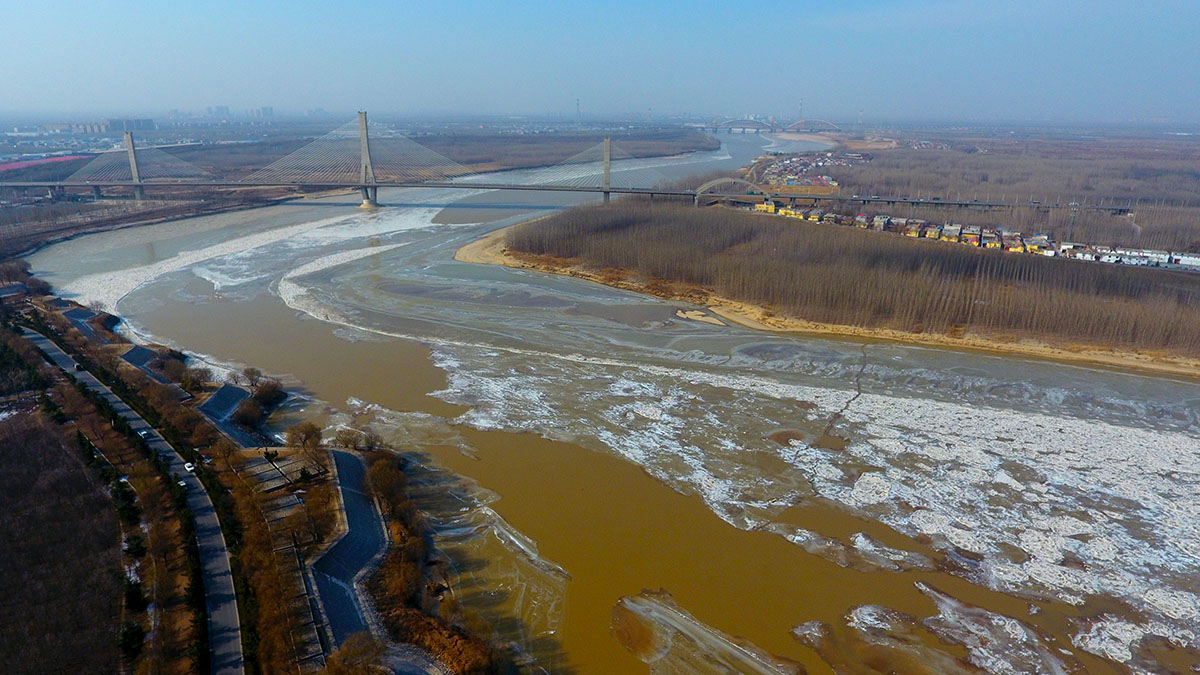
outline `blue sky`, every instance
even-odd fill
[[[315,108],[388,112],[572,113],[578,97],[585,113],[627,112],[794,115],[802,99],[808,117],[887,119],[1010,119],[1082,121],[1200,121],[1200,2],[1011,0],[808,2],[361,2],[132,2],[128,1],[35,3],[24,0],[0,0],[0,111],[65,111],[152,112],[227,104],[236,110],[272,104],[279,111]]]

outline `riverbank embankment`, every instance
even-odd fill
[[[758,330],[898,343],[1036,358],[1059,362],[1200,378],[1200,360],[1166,354],[1119,351],[1087,345],[1060,346],[1029,338],[1008,338],[967,333],[960,336],[908,332],[891,329],[820,323],[793,317],[777,315],[768,308],[720,296],[703,287],[657,279],[636,278],[628,269],[590,269],[573,260],[526,254],[508,249],[505,238],[512,226],[494,231],[458,249],[454,257],[461,262],[506,266],[574,277],[669,300],[705,306],[713,313],[729,321]]]

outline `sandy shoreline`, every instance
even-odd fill
[[[956,337],[939,334],[920,334],[881,328],[866,328],[813,322],[795,318],[776,316],[766,308],[718,296],[702,288],[654,280],[646,281],[628,278],[618,270],[596,271],[582,268],[571,261],[546,257],[515,254],[505,249],[505,235],[510,228],[501,228],[457,250],[453,259],[463,262],[504,266],[570,276],[665,299],[706,306],[715,314],[729,321],[751,328],[768,331],[873,340],[1019,356],[1025,356],[1054,361],[1119,369],[1200,378],[1200,360],[1166,355],[1116,351],[1084,345],[1061,347],[1029,339],[1011,341],[972,334]],[[679,315],[693,320],[697,317]]]

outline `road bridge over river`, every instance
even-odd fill
[[[613,194],[691,199],[696,206],[720,202],[757,203],[772,199],[792,205],[842,204],[971,208],[983,210],[1017,208],[1099,210],[1121,215],[1129,212],[1130,205],[1028,203],[873,195],[804,195],[778,186],[760,185],[741,180],[722,179],[687,189],[653,180],[653,173],[637,167],[637,159],[613,145],[609,139],[557,164],[537,170],[536,180],[530,180],[529,171],[505,171],[479,174],[403,136],[388,134],[370,135],[366,112],[359,112],[358,120],[343,126],[240,180],[221,179],[158,148],[137,149],[132,132],[125,132],[125,150],[103,153],[63,180],[0,181],[0,188],[46,188],[52,196],[64,195],[67,190],[90,189],[98,199],[105,189],[120,188],[142,200],[148,188],[161,192],[258,188],[292,188],[305,191],[358,190],[364,207],[377,207],[380,188],[536,191],[594,193],[608,201]],[[771,131],[789,129],[748,120],[731,120],[713,125],[716,129]]]

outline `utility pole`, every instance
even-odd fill
[[[603,201],[606,203],[610,201],[610,197],[611,155],[611,137],[606,137],[603,142],[603,153],[602,157],[603,169]]]
[[[377,182],[371,158],[368,133],[367,116],[366,111],[359,111],[360,151],[360,175],[361,189],[363,200],[360,208],[374,208],[378,206],[377,198],[378,188],[371,186]]]

